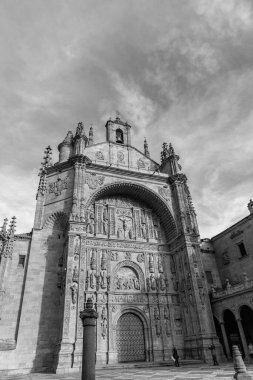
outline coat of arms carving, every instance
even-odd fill
[[[68,188],[69,177],[68,176],[63,179],[59,178],[54,182],[53,183],[49,183],[49,193],[54,193],[55,195],[56,196],[61,195],[62,191]]]
[[[89,188],[94,190],[95,189],[99,186],[101,186],[104,182],[104,176],[99,176],[94,173],[89,173],[91,174],[87,174],[86,180],[86,184],[90,187]]]

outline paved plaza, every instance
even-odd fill
[[[213,379],[226,380],[232,380],[234,374],[233,363],[227,364],[215,367],[206,365],[194,365],[177,368],[169,366],[146,368],[128,368],[106,369],[100,369],[96,371],[96,380],[145,380],[149,379],[156,380],[196,380],[209,380]],[[60,375],[52,374],[33,374],[14,376],[15,375],[3,377],[3,380],[57,380],[61,379],[66,380],[77,380],[81,379],[80,373],[75,373],[71,374]],[[253,377],[253,364],[248,367],[248,373]]]

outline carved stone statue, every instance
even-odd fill
[[[93,290],[95,287],[95,281],[96,283],[95,275],[93,271],[91,271],[90,274],[90,286]]]
[[[100,274],[100,285],[102,289],[106,289],[107,285],[107,280],[106,273],[105,271],[101,271]]]
[[[160,285],[160,290],[163,291],[166,289],[165,278],[164,280],[164,276],[161,272],[159,279]]]
[[[107,316],[106,307],[104,306],[102,310],[101,317],[101,334],[103,338],[104,339],[105,339],[107,332]]]
[[[149,258],[149,269],[150,273],[154,273],[154,257],[152,253],[150,253]]]
[[[156,335],[159,336],[161,335],[161,331],[160,318],[159,312],[157,307],[155,307],[154,310],[155,328],[156,326]]]
[[[73,282],[70,288],[71,289],[72,301],[73,304],[76,304],[77,300],[77,296],[78,284],[75,282]]]
[[[103,234],[108,235],[108,215],[107,210],[108,209],[104,208],[103,213],[102,226],[103,224]]]
[[[91,257],[90,266],[92,270],[96,270],[96,251],[93,249],[92,248]]]
[[[150,278],[150,285],[152,290],[156,290],[156,281],[153,273],[152,275],[151,273]]]
[[[87,217],[87,233],[89,233],[93,235],[94,233],[95,219],[94,214],[94,210],[90,209],[88,212]]]

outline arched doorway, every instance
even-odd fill
[[[234,314],[228,309],[224,311],[224,318],[225,328],[227,335],[230,351],[231,357],[232,355],[232,346],[236,344],[239,348],[243,356],[244,356],[244,352],[242,343],[241,341],[237,323]]]
[[[253,317],[253,311],[249,306],[245,305],[243,305],[240,310],[241,319],[242,321],[242,325],[244,330],[245,336],[248,345],[249,343],[253,344],[253,323],[252,325]]]
[[[145,345],[144,328],[143,324],[141,320],[138,316],[134,314],[129,312],[122,315],[119,319],[117,325],[116,332],[117,342],[118,362],[146,361],[145,349]]]

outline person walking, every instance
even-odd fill
[[[215,347],[213,343],[210,347],[208,347],[211,352],[212,357],[213,361],[213,365],[216,366],[216,365],[218,366],[219,364],[217,360],[216,354],[215,351]]]
[[[173,352],[172,356],[175,363],[175,366],[177,367],[181,366],[179,364],[179,356],[177,351],[175,347],[173,348]]]

